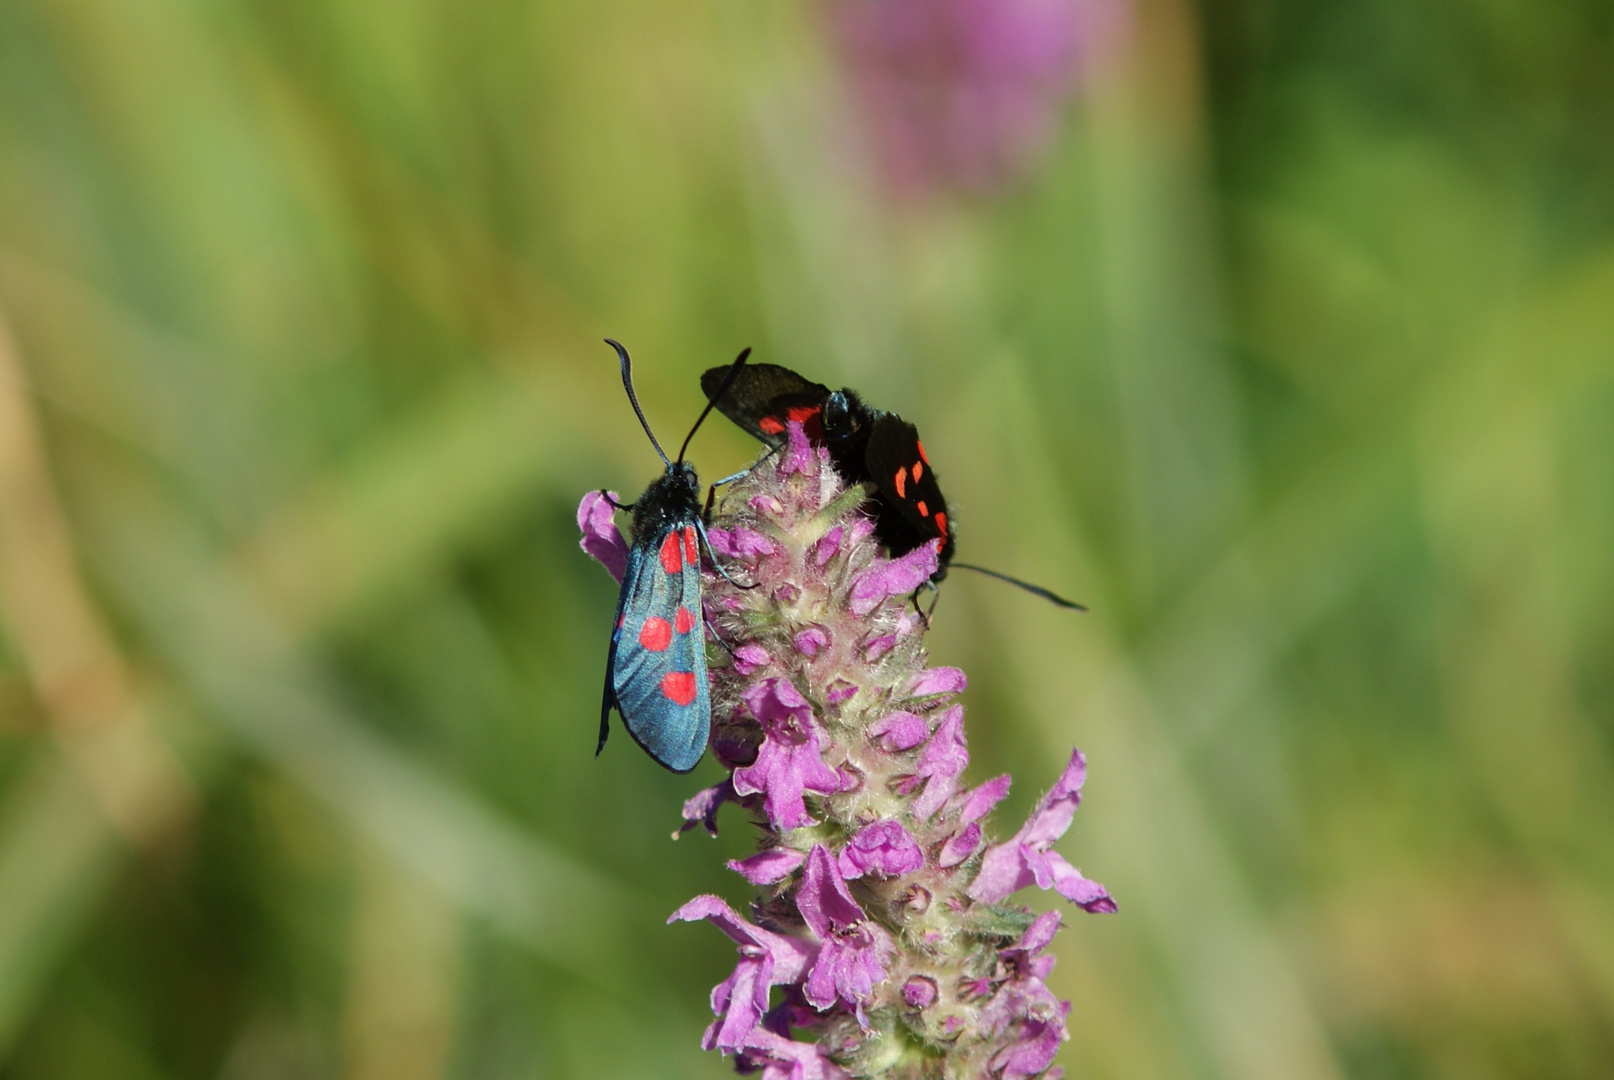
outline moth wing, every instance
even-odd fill
[[[876,531],[893,555],[904,554],[937,537],[943,540],[943,563],[951,557],[953,547],[952,526],[945,501],[934,472],[926,461],[916,427],[893,414],[885,413],[874,420],[865,452],[865,463],[880,497]]]
[[[644,568],[645,554],[641,549],[630,548],[627,556],[612,627],[605,673],[596,757],[602,752],[609,735],[609,718],[613,708],[619,709],[614,690],[614,677],[620,636],[626,610]]]
[[[678,773],[688,772],[700,762],[708,743],[710,711],[698,560],[681,559],[680,569],[669,572],[657,552],[673,536],[677,550],[694,550],[694,527],[686,525],[667,531],[652,547],[635,552],[624,577],[620,624],[614,629],[609,681],[616,707],[633,739],[661,765]]]
[[[785,441],[785,422],[792,418],[806,420],[820,412],[829,392],[827,387],[808,380],[791,370],[779,365],[756,363],[743,368],[720,400],[714,397],[731,371],[732,364],[709,369],[701,375],[702,390],[709,400],[715,400],[715,407],[735,424],[769,446],[780,447]]]

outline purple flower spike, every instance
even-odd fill
[[[922,754],[916,769],[917,776],[927,780],[924,792],[913,801],[912,811],[917,818],[926,819],[934,815],[955,792],[958,778],[969,760],[962,724],[963,707],[955,705],[948,709]]]
[[[610,501],[618,499],[615,492],[590,491],[583,498],[579,506],[577,520],[582,535],[580,545],[583,551],[601,563],[619,584],[625,572],[628,545],[614,521],[614,508]]]
[[[1065,1008],[1045,983],[1056,960],[1049,948],[1062,919],[1057,911],[1038,915],[1008,896],[1029,883],[1053,889],[1091,910],[1113,910],[1114,902],[1051,849],[1074,819],[1085,767],[1077,754],[1013,839],[997,844],[988,817],[1010,789],[1008,775],[964,787],[969,758],[959,695],[967,681],[957,668],[927,667],[923,621],[908,596],[936,564],[930,545],[892,560],[883,556],[870,519],[835,474],[827,453],[793,424],[789,443],[724,490],[710,523],[718,561],[744,561],[743,588],[703,566],[704,616],[729,657],[713,652],[710,672],[711,756],[729,777],[688,800],[680,832],[702,827],[715,834],[722,804],[733,802],[761,833],[755,853],[728,863],[758,891],[753,924],[714,896],[697,897],[672,918],[710,921],[737,944],[739,960],[710,996],[715,1017],[701,1043],[732,1057],[736,1070],[771,1080],[1004,1080],[1055,1080],[1054,1056],[1066,1035]],[[585,549],[606,561],[624,549],[607,504],[595,494],[579,509]]]
[[[866,571],[853,581],[850,592],[850,611],[857,616],[866,616],[888,598],[895,596],[907,596],[931,578],[939,566],[938,556],[941,540],[933,540],[901,557]]]
[[[815,823],[805,812],[804,790],[832,793],[840,789],[839,775],[825,764],[820,753],[821,738],[810,705],[787,679],[770,678],[745,693],[744,700],[766,735],[754,763],[733,773],[734,790],[741,795],[763,794],[769,820],[776,829],[794,829]]]
[[[1085,759],[1078,749],[1054,787],[1040,801],[1023,828],[1009,842],[988,849],[968,895],[982,903],[994,903],[1033,883],[1044,889],[1052,888],[1090,913],[1113,913],[1118,907],[1103,886],[1087,879],[1049,847],[1068,829],[1080,799],[1080,791],[1085,778]]]
[[[862,1005],[886,975],[882,955],[892,948],[883,930],[866,920],[863,911],[850,894],[832,856],[823,845],[815,845],[808,857],[804,875],[796,900],[802,919],[823,944],[802,988],[806,1000],[822,1012],[841,1001],[857,1010],[861,1021]]]
[[[866,826],[857,832],[842,851],[839,860],[839,868],[844,879],[854,879],[869,873],[888,878],[912,873],[924,866],[924,857],[916,842],[899,821],[883,819]]]
[[[716,896],[704,895],[691,900],[669,917],[668,922],[708,920],[738,945],[741,959],[729,978],[712,992],[712,1009],[721,1019],[712,1035],[711,1044],[726,1051],[738,1049],[766,1012],[771,986],[797,982],[813,954],[806,943],[756,927],[742,918]]]

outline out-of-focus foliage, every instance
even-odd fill
[[[947,581],[932,637],[939,660],[969,669],[975,778],[1014,770],[1013,821],[1077,743],[1092,763],[1085,809],[1062,849],[1112,888],[1123,910],[1062,933],[1054,990],[1076,1000],[1064,1065],[1082,1078],[1587,1078],[1614,1075],[1614,81],[1614,17],[1602,2],[1140,3],[1095,60],[1036,172],[993,196],[886,203],[844,122],[855,113],[807,0],[667,4],[633,0],[12,0],[0,5],[0,889],[0,1074],[27,1079],[726,1076],[695,1044],[730,950],[664,917],[695,892],[747,895],[723,865],[749,838],[668,840],[678,805],[706,776],[670,777],[622,739],[591,760],[612,583],[576,549],[572,507],[589,486],[636,492],[659,468],[621,396],[605,333],[636,349],[642,398],[664,441],[675,442],[699,407],[695,374],[745,345],[919,421],[962,528],[961,557],[1018,572],[1092,604],[1079,618],[961,573]],[[737,468],[752,449],[719,422],[694,447],[708,477]]]

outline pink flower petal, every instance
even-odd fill
[[[800,631],[793,637],[793,643],[798,652],[810,659],[815,657],[828,646],[830,639],[828,634],[823,628],[814,626]]]
[[[772,848],[742,860],[730,860],[727,865],[754,885],[772,884],[782,880],[803,863],[806,857],[800,852],[789,848]]]
[[[845,879],[855,879],[869,872],[882,877],[894,877],[915,872],[924,865],[924,856],[917,844],[902,824],[894,819],[881,819],[867,825],[854,834],[840,853],[838,867]]]
[[[734,671],[741,676],[750,676],[772,663],[772,657],[763,647],[755,643],[746,643],[735,649],[733,656]]]
[[[840,551],[845,531],[842,526],[836,526],[819,539],[814,545],[812,559],[814,564],[819,567],[823,567]]]
[[[839,790],[842,778],[822,760],[821,751],[825,740],[809,705],[788,678],[766,678],[742,694],[742,700],[763,728],[765,738],[752,764],[736,770],[733,776],[734,790],[741,795],[764,794],[764,809],[774,829],[793,829],[814,823],[805,811],[804,792],[810,790],[828,794]]]
[[[939,566],[938,555],[940,540],[933,540],[896,559],[876,563],[853,580],[849,594],[849,608],[854,615],[861,617],[868,615],[889,597],[910,594],[931,577]]]
[[[864,912],[851,895],[835,862],[827,848],[820,844],[814,846],[808,856],[803,879],[796,896],[797,908],[808,926],[821,940],[831,937],[834,930],[852,927],[865,919]]]
[[[1012,779],[1009,774],[1003,774],[974,788],[964,795],[959,813],[959,821],[964,824],[980,820],[1005,797],[1010,789]]]
[[[725,778],[720,784],[700,791],[684,803],[682,810],[683,823],[673,835],[674,840],[698,825],[703,826],[713,838],[718,834],[716,818],[719,807],[725,802],[733,800],[735,795],[730,778]]]
[[[831,704],[839,704],[849,700],[857,694],[858,686],[843,678],[836,678],[830,685],[826,693],[826,699]]]
[[[923,743],[929,736],[930,729],[926,719],[911,712],[899,711],[892,713],[869,727],[869,733],[886,751],[895,753],[908,750]]]
[[[982,829],[979,823],[973,822],[948,839],[938,855],[938,867],[948,869],[961,863],[971,856],[980,845],[982,837]]]
[[[924,820],[934,815],[953,794],[957,786],[957,779],[967,765],[969,758],[962,725],[963,707],[956,705],[947,710],[928,743],[916,767],[916,775],[927,778],[925,789],[913,802],[911,810],[917,819]]]
[[[787,421],[787,442],[779,466],[779,472],[781,476],[806,473],[818,459],[800,421]]]
[[[967,678],[961,669],[949,667],[934,667],[925,669],[914,681],[909,689],[909,694],[914,697],[920,697],[961,693],[967,686]]]
[[[707,528],[707,536],[713,551],[730,559],[748,559],[775,554],[778,550],[777,545],[767,537],[753,530],[741,527],[732,529]]]
[[[616,499],[616,492],[591,491],[584,496],[578,508],[577,522],[582,535],[580,542],[582,550],[601,563],[619,584],[625,573],[628,545],[614,521],[614,509],[609,500]]]
[[[1053,939],[1056,932],[1061,928],[1062,916],[1058,910],[1051,910],[1038,917],[1015,944],[1014,948],[1033,955],[1042,951]]]
[[[890,651],[895,645],[898,639],[897,634],[886,634],[873,639],[864,646],[864,656],[865,662],[872,663]]]

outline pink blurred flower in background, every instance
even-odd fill
[[[976,193],[993,191],[1023,176],[1041,160],[1057,128],[1062,110],[1077,88],[1084,62],[1116,25],[1119,0],[826,0],[829,34],[849,81],[854,105],[885,181],[900,196],[951,188]]]

